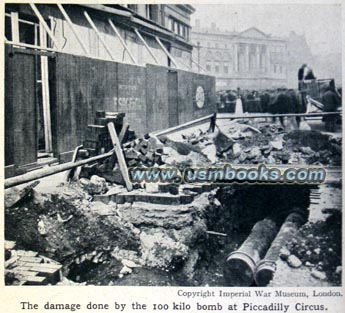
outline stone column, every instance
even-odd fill
[[[236,42],[234,45],[234,71],[235,72],[237,73],[239,71],[238,58],[238,45]]]
[[[249,45],[248,43],[245,47],[245,67],[248,72],[250,70],[249,66],[250,68],[249,52]]]
[[[256,47],[256,64],[257,70],[260,70],[260,47],[258,44]]]
[[[271,63],[270,60],[270,56],[269,47],[267,44],[266,49],[266,72],[269,73],[271,72],[270,67]]]

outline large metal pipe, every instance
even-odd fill
[[[276,237],[272,243],[263,260],[262,260],[257,264],[254,277],[255,281],[258,286],[266,286],[272,279],[276,270],[276,262],[279,257],[281,249],[289,240],[295,236],[298,230],[306,221],[306,215],[301,211],[295,211],[290,213],[281,227],[279,232]]]
[[[256,265],[264,255],[269,247],[272,241],[278,232],[278,228],[275,222],[268,218],[266,218],[258,222],[253,227],[249,236],[237,251],[232,252],[227,258],[224,270],[224,276],[228,284],[234,286],[250,286],[254,280],[254,273]]]

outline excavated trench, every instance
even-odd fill
[[[172,228],[155,224],[146,217],[145,213],[139,213],[145,224],[140,226],[140,221],[129,222],[131,217],[124,219],[115,212],[111,205],[101,205],[85,199],[82,193],[68,191],[62,196],[36,197],[16,207],[6,211],[6,239],[16,241],[18,247],[36,251],[63,264],[63,275],[72,282],[96,285],[199,286],[222,286],[233,285],[226,275],[226,269],[229,265],[226,261],[229,254],[237,250],[250,234],[253,227],[258,221],[268,218],[273,221],[278,229],[289,214],[296,209],[307,217],[310,203],[310,187],[301,185],[223,185],[210,192],[201,194],[198,202],[191,204],[194,210],[172,216],[170,220],[182,218],[177,227],[175,223]],[[153,240],[157,240],[157,247],[144,249],[143,246]],[[44,231],[37,228],[38,221],[43,221]],[[189,214],[187,220],[182,214]],[[235,273],[241,277],[241,271]],[[199,203],[204,208],[200,211]],[[192,217],[192,222],[185,222]]]

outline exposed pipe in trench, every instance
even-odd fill
[[[256,223],[252,229],[250,234],[240,248],[230,254],[227,258],[224,270],[224,276],[228,284],[232,286],[250,286],[254,280],[254,273],[256,265],[265,254],[278,231],[278,228],[275,222],[269,218],[266,218]]]
[[[279,232],[272,243],[263,260],[258,263],[255,270],[255,276],[254,274],[255,281],[258,286],[266,286],[272,279],[276,270],[276,262],[279,257],[281,249],[289,240],[295,236],[298,230],[306,221],[306,217],[301,210],[295,210],[294,212],[290,213],[281,227]]]

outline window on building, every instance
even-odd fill
[[[216,61],[215,64],[215,73],[219,73],[220,67],[219,61]]]
[[[168,20],[168,28],[176,34],[180,36],[185,38],[185,39],[189,40],[190,32],[190,28],[186,25],[178,21],[172,17],[169,17]]]
[[[224,64],[224,74],[228,74],[229,72],[229,68],[228,64]]]
[[[168,29],[171,29],[169,30],[174,31],[174,23],[173,19],[169,18],[168,19]]]
[[[218,43],[215,43],[215,48],[218,48],[219,47]]]
[[[158,23],[159,21],[159,5],[146,5],[146,17],[149,19]]]
[[[128,4],[127,7],[132,10],[136,12],[138,11],[138,6],[135,4]]]
[[[175,20],[173,23],[173,30],[176,34],[178,31],[178,24]]]
[[[5,35],[6,39],[11,41],[12,39],[11,21],[11,17],[10,16],[6,16],[5,19]]]

